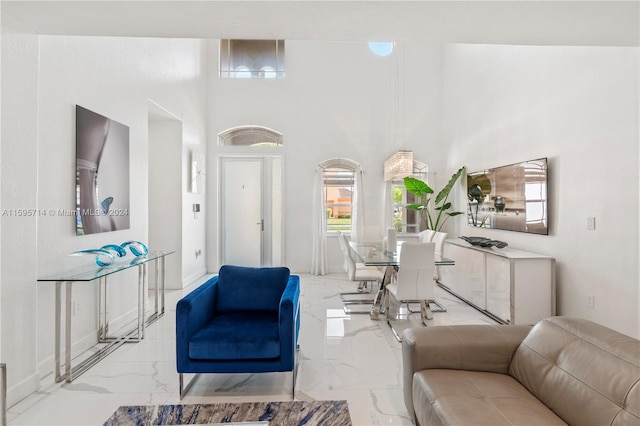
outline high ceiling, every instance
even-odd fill
[[[185,0],[163,1],[142,0],[136,1],[28,1],[1,1],[2,14],[11,16],[37,34],[209,38],[235,38],[254,39],[281,38],[291,40],[332,40],[341,41],[374,40],[403,41],[432,41],[476,43],[571,45],[638,46],[640,37],[640,1],[410,1],[401,0],[389,1],[189,1]]]

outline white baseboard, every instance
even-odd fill
[[[35,392],[40,388],[40,380],[39,375],[35,372],[13,386],[7,388],[7,408],[11,407],[25,398],[29,396]]]
[[[196,281],[201,278],[207,274],[207,272],[206,268],[201,268],[196,272],[188,276],[183,278],[182,283],[182,288],[185,288],[192,284]]]

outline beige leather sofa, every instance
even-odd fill
[[[407,329],[402,337],[404,396],[406,407],[419,425],[596,425],[640,425],[640,341],[586,320],[566,317],[550,317],[533,326],[471,325],[437,326]]]

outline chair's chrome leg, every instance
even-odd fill
[[[425,319],[433,319],[429,305],[427,300],[397,300],[388,296],[387,323],[391,329],[394,336],[398,342],[402,342],[402,332],[396,330],[391,320],[396,319],[397,320],[400,316],[400,311],[402,304],[406,304],[408,313],[407,318],[408,320],[409,315],[413,313],[420,313],[421,321],[424,326],[427,326]],[[410,309],[410,303],[415,303],[420,302],[420,311],[414,311]],[[391,303],[392,299],[395,303]],[[391,309],[393,304],[393,310]]]
[[[410,303],[412,303],[415,301],[405,301],[407,307],[407,311],[410,313],[418,313],[422,311],[422,309],[417,311],[411,310]]]
[[[0,411],[0,425],[5,426],[7,425],[7,386],[6,363],[0,363],[0,378],[2,381],[2,385],[0,388],[0,401],[2,404],[2,411]]]
[[[183,373],[179,373],[179,388],[180,400],[181,400],[195,381],[198,376],[197,372],[194,375],[184,387],[184,384]]]
[[[372,299],[355,299],[351,300],[344,300],[342,301],[343,305],[358,304],[371,304],[375,301]]]
[[[432,309],[432,312],[447,312],[447,310],[445,307],[435,300],[428,300],[428,303],[435,305],[439,308],[437,309]]]
[[[300,346],[298,343],[296,346],[296,352],[294,360],[294,368],[292,374],[292,399],[295,400],[295,388],[298,370],[299,364],[299,350]]]
[[[360,299],[356,298],[352,299],[345,297],[348,296],[354,295],[354,296],[364,294],[361,292],[347,292],[345,293],[340,293],[340,297],[342,302],[345,304],[368,304],[373,303],[373,299]]]
[[[426,322],[424,321],[428,320],[432,320],[433,316],[432,312],[430,308],[429,301],[425,300],[424,300],[420,302],[421,308],[421,321],[423,325],[427,326]]]
[[[391,329],[394,336],[398,342],[402,342],[402,338],[394,327],[389,319],[387,319],[387,323]]]

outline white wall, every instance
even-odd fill
[[[218,271],[217,207],[217,158],[220,153],[247,152],[247,150],[217,148],[217,134],[234,126],[254,124],[272,128],[284,133],[284,146],[280,151],[285,157],[285,264],[295,271],[308,272],[311,264],[311,217],[313,180],[316,166],[326,159],[337,157],[348,158],[361,164],[364,170],[365,224],[381,224],[383,215],[383,162],[397,149],[413,149],[416,158],[429,164],[433,170],[438,170],[443,161],[439,133],[441,126],[440,46],[421,43],[400,44],[390,57],[379,57],[372,54],[365,42],[319,42],[286,40],[286,78],[279,80],[253,80],[211,79],[210,86],[207,191],[208,210],[207,263],[209,272]],[[341,271],[342,265],[337,239],[329,240],[330,271]],[[211,42],[211,51],[217,51],[217,42]],[[217,67],[215,56],[211,55],[213,67]],[[250,152],[266,152],[254,149]]]
[[[9,212],[1,217],[0,226],[3,234],[0,242],[2,253],[0,261],[0,281],[3,285],[0,312],[2,328],[0,334],[2,341],[0,359],[7,365],[8,397],[9,404],[30,393],[37,387],[39,379],[36,373],[36,266],[36,217],[15,216],[19,212],[34,211],[37,207],[37,150],[38,130],[37,126],[38,108],[38,38],[24,30],[5,13],[2,17],[2,119],[1,142],[2,160],[0,171],[2,182],[0,193],[3,211]]]
[[[176,208],[191,211],[191,199],[187,197],[171,200],[162,206],[148,206],[148,99],[179,115],[184,123],[182,139],[189,147],[205,148],[206,126],[206,47],[203,41],[184,39],[176,40],[46,36],[36,37],[13,30],[3,21],[2,53],[3,155],[2,174],[2,202],[4,208],[75,209],[75,104],[81,105],[130,127],[131,227],[127,230],[76,237],[73,217],[57,215],[28,219],[3,218],[3,253],[13,253],[2,257],[3,324],[13,326],[2,331],[3,361],[8,363],[10,404],[36,390],[38,375],[51,371],[53,352],[53,284],[36,284],[36,278],[94,262],[91,257],[68,257],[69,252],[133,239],[148,241],[148,208]],[[74,348],[79,351],[95,342],[95,285],[74,286],[74,297],[80,310],[74,316]],[[123,321],[133,315],[136,272],[131,271],[110,277],[110,318]],[[183,248],[194,252],[197,238],[185,238]],[[192,264],[182,271],[185,277],[196,273],[197,265]],[[195,227],[204,236],[204,220]],[[185,158],[172,159],[185,167]],[[27,386],[21,386],[27,380],[31,380]]]
[[[182,282],[180,288],[184,288],[206,274],[206,206],[205,187],[197,193],[191,192],[191,153],[194,149],[205,155],[206,151],[206,136],[187,132],[183,134],[182,157],[182,231]],[[200,204],[201,212],[194,216],[193,207],[194,202]],[[202,106],[200,113],[206,115],[206,106]],[[207,95],[206,89],[199,95],[204,99]],[[196,257],[196,251],[201,253]]]
[[[166,288],[182,288],[182,269],[183,265],[182,234],[183,208],[171,208],[172,200],[182,199],[183,179],[182,181],[183,161],[175,161],[176,158],[182,158],[182,138],[183,128],[181,119],[149,119],[148,135],[149,145],[149,206],[156,207],[149,210],[148,237],[149,246],[159,250],[168,251],[175,251],[175,253],[165,258],[165,282]],[[155,268],[150,268],[149,275],[150,280],[155,280]]]
[[[468,227],[462,217],[457,222],[456,235],[479,235],[508,242],[510,246],[551,255],[557,259],[557,288],[558,314],[576,316],[590,319],[635,337],[639,337],[638,224],[638,93],[639,73],[638,48],[555,47],[467,45],[447,45],[444,52],[444,129],[448,168],[452,171],[463,164],[471,171],[547,156],[550,170],[549,205],[550,236],[541,236],[494,230],[480,230]],[[597,218],[595,231],[587,231],[586,219],[589,215]],[[595,308],[586,307],[587,298],[590,294],[595,297]],[[460,194],[457,202],[464,202],[464,194]]]

